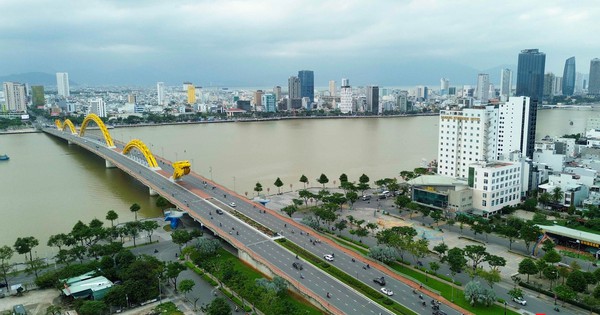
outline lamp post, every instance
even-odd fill
[[[579,259],[580,249],[581,242],[580,240],[576,240],[577,245],[578,243],[578,249],[577,256]]]

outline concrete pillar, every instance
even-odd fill
[[[149,195],[152,196],[157,196],[158,194],[156,191],[149,187],[148,190],[149,188]]]
[[[116,167],[111,161],[107,160],[105,160],[105,164],[106,168],[114,168]]]

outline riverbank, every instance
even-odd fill
[[[4,131],[0,131],[0,135],[13,134],[17,134],[34,133],[38,133],[42,131],[34,128],[28,128],[26,129],[12,130]]]

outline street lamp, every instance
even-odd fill
[[[159,305],[161,305],[162,304],[161,289],[160,283],[161,279],[160,275],[158,275],[158,281],[159,297]]]
[[[580,251],[580,247],[581,243],[580,240],[576,240],[577,245],[578,243],[578,248],[577,257],[579,258]]]

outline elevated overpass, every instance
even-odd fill
[[[229,213],[233,210],[228,204],[235,202],[237,211],[304,248],[319,257],[334,253],[335,259],[331,264],[377,290],[381,288],[373,283],[372,279],[386,275],[387,288],[397,293],[389,297],[419,314],[432,314],[429,304],[423,307],[412,291],[421,284],[407,280],[388,268],[348,250],[321,236],[321,242],[315,245],[312,241],[318,237],[314,231],[277,212],[268,209],[199,175],[189,171],[189,163],[173,163],[163,158],[154,156],[143,142],[135,139],[126,144],[114,140],[98,116],[91,114],[85,118],[79,131],[70,121],[56,121],[56,128],[43,128],[44,133],[66,140],[70,144],[75,144],[105,159],[107,167],[117,167],[148,187],[150,194],[160,194],[204,226],[238,249],[238,257],[269,276],[277,275],[287,280],[290,288],[330,314],[394,314],[375,302],[308,263],[304,262],[303,278],[291,265],[297,261],[294,253],[288,251],[275,242],[273,237],[257,230]],[[102,134],[101,139],[85,136],[86,128],[90,123],[97,124]],[[464,309],[451,309],[445,302],[441,309],[451,313],[468,314]],[[435,299],[444,301],[443,297],[424,291]],[[173,169],[188,166],[187,170]],[[222,215],[217,213],[217,209],[224,210]],[[372,267],[368,269],[363,268],[368,263]],[[181,172],[190,174],[183,177]],[[325,297],[329,291],[331,298]]]

